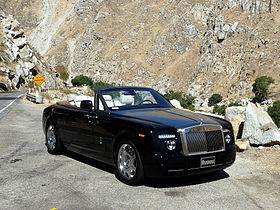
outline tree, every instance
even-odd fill
[[[222,96],[219,94],[214,94],[209,98],[208,105],[211,106],[212,106],[222,101]]]
[[[190,95],[188,95],[180,91],[180,92],[175,91],[171,90],[172,91],[168,91],[164,96],[166,99],[170,100],[175,99],[179,101],[182,107],[187,109],[194,110],[194,106],[193,105],[195,97],[194,97]]]
[[[272,78],[273,77],[263,76],[256,79],[254,84],[253,85],[253,91],[255,95],[255,100],[259,102],[264,101],[267,97],[269,93],[269,85],[275,82],[274,81]]]
[[[280,127],[280,101],[278,101],[280,100],[276,101],[272,104],[274,105],[268,108],[268,113],[271,117],[277,126]]]
[[[73,80],[72,78],[71,82],[73,85],[74,86],[78,86],[87,85],[91,87],[91,88],[93,87],[93,83],[92,79],[88,77],[83,75],[78,75],[80,76],[76,76]]]

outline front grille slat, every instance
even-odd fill
[[[191,133],[187,134],[187,142],[188,150],[192,152],[200,152],[201,150],[206,151],[207,149],[207,142],[205,140],[206,138],[205,133],[198,132],[200,133]]]
[[[186,129],[184,131],[181,135],[183,150],[185,155],[191,155],[196,154],[209,153],[223,150],[224,148],[224,139],[221,127],[220,126],[212,125],[205,125],[201,126],[198,126]]]

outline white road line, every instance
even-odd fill
[[[10,106],[19,98],[24,95],[26,94],[22,94],[16,97],[18,98],[15,99],[7,105],[7,106],[0,110],[0,113],[4,111],[5,110]]]

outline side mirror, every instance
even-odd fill
[[[82,100],[80,106],[80,108],[85,109],[89,111],[92,111],[93,105],[92,101],[90,100]]]

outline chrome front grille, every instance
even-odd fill
[[[221,127],[216,125],[201,125],[199,126],[182,129],[179,131],[181,135],[181,139],[182,143],[183,151],[185,155],[189,155],[202,154],[215,152],[219,151],[223,151],[225,147],[223,132]]]

